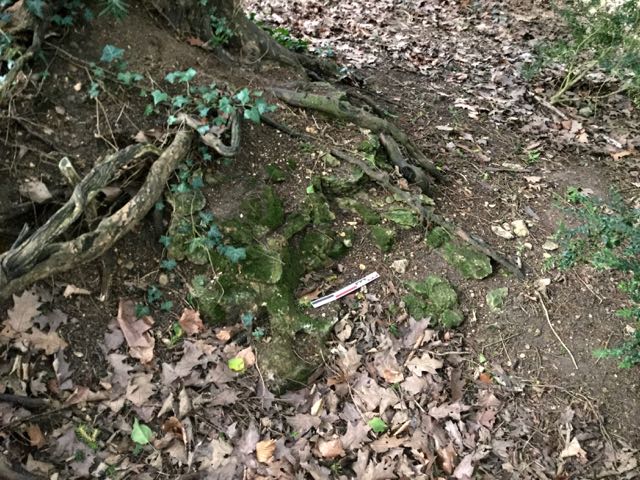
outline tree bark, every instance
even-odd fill
[[[220,19],[225,18],[234,34],[229,43],[229,48],[240,52],[244,60],[254,63],[264,60],[273,60],[301,71],[303,68],[297,54],[288,50],[276,42],[265,32],[247,18],[243,9],[237,0],[209,0],[205,6],[200,0],[155,0],[154,5],[172,24],[179,32],[193,35],[204,41],[210,40],[214,35],[211,20],[212,15]]]

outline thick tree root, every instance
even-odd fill
[[[399,171],[406,180],[417,185],[421,188],[422,192],[428,195],[431,193],[431,180],[424,172],[421,168],[409,164],[402,153],[399,146],[393,138],[381,132],[380,137],[381,144],[385,147],[390,160],[393,165],[398,167]]]
[[[161,152],[152,165],[142,186],[135,196],[114,214],[101,220],[95,229],[66,242],[56,242],[57,238],[77,221],[96,192],[107,185],[119,168],[149,153],[159,153],[155,147],[135,145],[109,156],[91,170],[75,188],[70,200],[29,238],[18,243],[0,256],[0,299],[4,299],[37,281],[52,275],[73,269],[80,265],[98,258],[107,251],[148,213],[161,194],[171,174],[189,152],[195,134],[189,131],[180,131],[176,135],[171,145]]]
[[[240,114],[237,110],[231,117],[230,125],[231,133],[231,138],[230,145],[225,145],[220,136],[211,132],[200,134],[200,138],[203,143],[213,149],[222,156],[227,157],[233,157],[238,153],[240,148],[241,126],[241,119]],[[189,127],[196,131],[203,125],[189,115],[183,113],[178,115],[178,120],[182,121]]]
[[[389,121],[355,106],[345,100],[345,94],[337,90],[332,90],[325,94],[302,92],[278,88],[271,89],[275,96],[289,105],[320,111],[332,117],[348,121],[377,133],[386,133],[406,150],[412,162],[419,166],[435,179],[440,179],[442,175],[435,165],[429,161],[417,146],[409,138],[406,133]]]
[[[467,232],[461,227],[451,222],[446,221],[444,218],[423,206],[421,202],[408,192],[401,189],[391,184],[388,174],[382,171],[374,169],[364,161],[338,149],[332,149],[331,154],[358,167],[372,179],[385,189],[402,198],[404,202],[412,208],[426,221],[442,227],[452,234],[455,235],[476,249],[494,260],[516,276],[519,279],[525,279],[524,273],[518,266],[509,260],[502,254],[496,251],[481,239]]]

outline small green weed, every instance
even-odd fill
[[[210,23],[212,30],[212,36],[209,43],[215,46],[223,46],[227,45],[234,35],[234,33],[230,26],[228,21],[226,18],[217,16],[215,12],[215,8],[212,8],[210,12]]]
[[[597,99],[625,91],[636,103],[640,102],[640,19],[640,11],[637,0],[624,0],[620,2],[603,2],[599,0],[569,0],[559,12],[565,21],[569,32],[566,37],[554,42],[540,44],[537,48],[536,60],[524,69],[524,77],[533,78],[542,68],[559,63],[564,65],[564,77],[550,100],[552,104],[564,100],[567,93],[576,86],[588,75],[600,70],[618,80],[619,87],[611,90],[606,81],[602,84],[599,91],[590,93],[590,99]],[[600,93],[605,87],[610,89],[608,93]]]
[[[569,212],[579,223],[575,228],[562,224],[555,236],[562,249],[558,255],[549,260],[563,270],[582,262],[589,263],[599,270],[616,270],[626,277],[617,287],[629,297],[630,303],[628,307],[618,310],[617,315],[635,323],[635,327],[640,327],[640,208],[629,207],[618,194],[612,194],[609,201],[593,198],[582,193],[578,189],[572,188],[567,191],[566,200],[571,206]],[[620,347],[598,350],[593,353],[599,357],[611,357],[620,358],[620,368],[627,368],[640,363],[640,328],[636,328],[634,333]]]

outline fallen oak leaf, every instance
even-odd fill
[[[45,445],[46,441],[44,436],[40,428],[37,424],[31,424],[27,426],[26,431],[31,445],[39,449]]]
[[[341,440],[338,438],[330,440],[320,440],[317,445],[318,451],[323,458],[331,459],[345,455]]]
[[[247,347],[236,354],[236,358],[241,358],[244,362],[245,368],[250,368],[255,364],[256,360],[255,354],[253,352],[251,347]]]
[[[153,359],[155,340],[148,331],[154,322],[150,316],[146,316],[138,319],[135,314],[135,303],[131,300],[121,300],[119,306],[117,320],[121,330],[129,347],[129,353],[131,357],[139,359],[143,363],[148,363]]]
[[[204,325],[202,320],[198,311],[189,308],[185,308],[179,320],[179,323],[183,330],[189,335],[194,335],[199,333],[204,330]]]
[[[33,324],[32,319],[38,315],[41,304],[39,296],[32,291],[24,291],[21,296],[13,295],[14,307],[8,310],[8,318],[7,323],[13,331],[19,333],[26,332]]]
[[[44,333],[38,329],[34,328],[31,334],[24,335],[23,340],[34,348],[39,350],[43,350],[46,355],[51,355],[67,347],[67,343],[55,332]]]
[[[276,445],[276,441],[272,439],[264,440],[257,443],[255,448],[256,452],[256,457],[259,462],[264,463],[269,463],[273,459],[273,455],[275,451]]]

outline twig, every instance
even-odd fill
[[[548,324],[551,330],[557,339],[570,357],[576,370],[579,369],[574,356],[571,351],[563,341],[554,328],[550,319],[549,314],[540,292],[536,292],[540,302]]]
[[[534,94],[533,97],[537,102],[557,115],[564,120],[568,119],[567,115],[565,114],[546,100]]]

